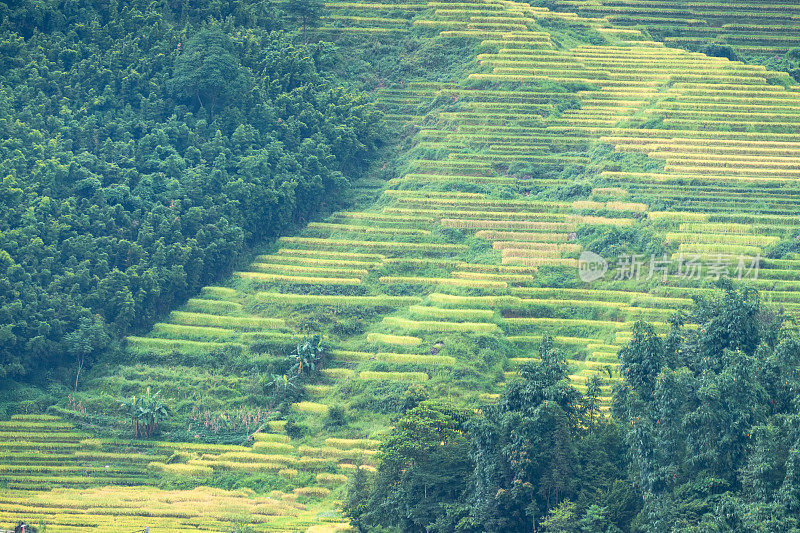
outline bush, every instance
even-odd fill
[[[727,58],[732,61],[742,61],[742,58],[738,54],[731,46],[722,44],[711,43],[702,48],[702,52],[711,57],[722,57]]]

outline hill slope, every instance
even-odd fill
[[[788,216],[797,209],[800,145],[795,139],[800,113],[800,92],[784,73],[664,46],[631,29],[613,26],[606,20],[554,12],[515,2],[476,1],[393,4],[333,2],[324,30],[332,38],[392,39],[401,34],[456,41],[476,50],[467,75],[447,82],[424,80],[383,88],[375,93],[391,121],[413,133],[413,147],[400,159],[400,173],[387,183],[371,179],[359,183],[365,198],[379,197],[284,238],[222,286],[207,287],[147,335],[127,337],[128,361],[97,369],[80,395],[82,418],[102,416],[111,402],[150,386],[161,391],[175,412],[172,437],[202,440],[246,438],[254,429],[262,429],[252,445],[100,443],[98,450],[108,454],[140,445],[153,455],[147,471],[178,486],[248,482],[276,490],[269,514],[246,509],[256,530],[266,514],[287,515],[286,502],[308,500],[316,521],[334,516],[346,477],[356,468],[374,469],[375,452],[407,395],[419,390],[476,409],[495,399],[547,334],[570,355],[571,379],[581,389],[591,375],[602,375],[604,392],[619,378],[616,351],[629,340],[634,321],[644,317],[663,330],[675,311],[690,306],[692,296],[712,293],[717,275],[740,276],[791,315],[799,305],[797,226]],[[323,333],[332,347],[331,359],[315,383],[308,383],[280,407],[290,423],[265,424],[260,409],[272,399],[272,373],[284,370],[291,347],[309,333]],[[51,466],[22,468],[11,454],[5,460],[30,478],[16,489],[34,490],[66,484]],[[609,262],[606,276],[587,283],[577,273],[581,252],[594,251]],[[3,519],[17,518],[20,494],[8,493]],[[139,483],[144,471],[130,469],[130,483]],[[240,497],[252,505],[248,494],[215,494],[218,498]],[[13,453],[48,447],[30,437],[31,446]],[[80,443],[80,435],[62,439],[64,444]],[[287,530],[312,524],[287,521]]]

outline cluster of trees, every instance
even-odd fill
[[[229,2],[66,2],[28,0],[0,5],[0,241],[0,378],[24,378],[69,365],[71,374],[111,347],[120,336],[145,327],[204,285],[229,273],[252,244],[271,238],[337,204],[351,176],[359,175],[381,144],[381,118],[362,94],[344,90],[327,73],[333,52],[331,45],[299,45],[293,35],[279,31],[290,16],[266,1],[240,0]],[[299,23],[309,24],[304,13],[292,13]]]
[[[604,533],[628,531],[796,531],[800,525],[800,395],[800,341],[793,327],[785,327],[784,318],[762,306],[756,291],[727,287],[721,297],[699,301],[690,318],[698,327],[683,327],[684,317],[676,317],[667,336],[658,336],[650,324],[637,323],[632,340],[620,353],[624,382],[614,390],[612,417],[599,416],[596,381],[583,396],[569,385],[566,359],[545,339],[538,363],[526,366],[497,403],[478,414],[414,396],[382,449],[379,472],[372,477],[360,471],[351,482],[346,511],[360,531],[519,532]]]
[[[623,452],[623,436],[617,424],[599,415],[599,387],[596,380],[584,396],[568,383],[569,369],[564,355],[553,347],[552,339],[545,338],[540,347],[540,362],[523,367],[520,378],[511,382],[497,405],[487,407],[480,416],[415,395],[383,447],[378,475],[369,481],[362,472],[353,479],[346,511],[360,530],[439,531],[515,531],[539,531],[565,501],[572,519],[592,522],[597,528],[575,530],[596,532],[615,531],[614,527],[628,528],[641,505],[641,496],[626,479],[628,461]],[[553,525],[547,531],[560,531]]]

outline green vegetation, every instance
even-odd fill
[[[646,0],[529,3],[492,1],[387,3],[335,0],[291,2],[233,2],[224,6],[19,4],[4,10],[2,74],[5,188],[0,279],[1,382],[0,419],[0,526],[23,519],[70,531],[154,528],[179,531],[524,531],[597,532],[797,529],[793,469],[797,314],[800,309],[798,197],[800,94],[790,75],[795,54],[784,50],[771,60],[722,41],[734,34],[756,47],[789,45],[790,36],[755,26],[791,27],[792,6],[728,2],[690,7],[704,53],[664,45],[678,42],[652,28],[686,26],[681,2],[656,6]],[[761,16],[761,22],[728,21],[722,7]]]
[[[613,419],[598,417],[599,378],[593,379],[583,396],[568,382],[568,363],[547,337],[541,343],[538,361],[524,365],[519,380],[510,383],[497,404],[475,413],[425,399],[405,412],[381,448],[378,474],[355,476],[351,481],[346,511],[360,531],[383,524],[400,530],[523,531],[596,532],[619,531],[663,531],[707,529],[726,531],[757,529],[767,522],[771,530],[784,531],[796,526],[795,478],[790,473],[796,452],[791,429],[800,415],[794,397],[800,353],[796,331],[781,328],[783,319],[762,306],[756,291],[728,287],[719,298],[698,302],[690,317],[701,326],[692,330],[675,323],[667,336],[658,336],[651,324],[637,322],[630,343],[619,352],[624,381],[614,391]]]
[[[314,53],[280,32],[282,14],[277,8],[255,2],[196,8],[134,2],[121,7],[63,11],[55,2],[24,3],[3,12],[2,112],[4,133],[0,265],[2,288],[0,295],[0,377],[36,379],[39,369],[67,367],[73,375],[114,347],[115,340],[128,333],[146,330],[162,315],[207,284],[228,275],[253,246],[277,236],[341,202],[349,180],[365,169],[381,140],[379,114],[368,105],[365,95],[339,88],[324,70],[331,51]],[[139,34],[139,21],[150,28],[146,39]]]

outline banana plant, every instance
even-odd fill
[[[298,375],[305,373],[310,374],[323,367],[329,350],[328,344],[322,338],[318,333],[310,337],[306,337],[302,342],[298,343],[293,354],[295,361],[294,369]]]
[[[277,374],[272,374],[272,379],[269,385],[274,388],[279,392],[291,391],[298,388],[295,375],[289,375],[285,374],[281,375]]]
[[[135,436],[147,438],[157,433],[159,425],[169,414],[169,409],[163,402],[160,397],[160,391],[154,394],[150,393],[152,392],[149,386],[142,397],[133,396],[129,399],[124,400],[121,405],[128,413],[132,421]]]

